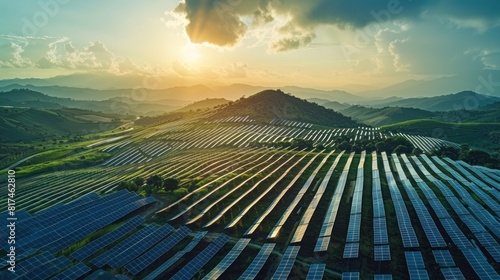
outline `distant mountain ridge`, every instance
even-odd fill
[[[472,110],[477,108],[495,103],[500,101],[500,97],[496,97],[479,94],[471,91],[463,91],[458,93],[433,97],[411,98],[374,104],[373,107],[402,107],[413,108],[431,111],[441,111],[464,110]]]

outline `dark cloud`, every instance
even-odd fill
[[[471,24],[470,20],[478,20],[482,26],[500,24],[500,1],[482,0],[475,1],[461,0],[329,0],[261,0],[257,1],[243,0],[183,0],[174,11],[184,15],[189,22],[186,27],[186,31],[192,42],[197,43],[206,42],[221,46],[231,46],[237,43],[246,33],[249,27],[241,20],[244,16],[252,19],[251,26],[258,26],[274,21],[274,15],[280,15],[290,19],[287,25],[293,26],[297,29],[306,30],[300,35],[287,33],[285,29],[280,31],[282,38],[270,43],[275,50],[284,50],[297,48],[308,44],[314,37],[314,28],[320,25],[333,25],[343,28],[359,29],[374,23],[382,23],[399,19],[414,20],[420,20],[423,14],[431,14],[450,19],[456,23],[463,19],[468,21],[463,26],[474,26],[475,22]]]
[[[192,0],[178,5],[175,12],[184,13],[189,22],[186,27],[186,31],[192,43],[209,43],[221,46],[231,46],[237,43],[240,38],[243,37],[246,32],[247,27],[241,20],[239,16],[233,7],[223,1],[217,0]]]

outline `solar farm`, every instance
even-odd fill
[[[2,261],[1,279],[311,279],[500,279],[500,171],[435,156],[362,151],[352,152],[339,149],[340,138],[351,142],[383,140],[394,135],[403,136],[424,153],[441,146],[457,146],[457,144],[434,138],[383,131],[375,127],[329,128],[303,122],[277,119],[264,124],[245,115],[215,120],[184,119],[130,131],[125,135],[87,147],[111,154],[111,158],[94,167],[46,173],[19,179],[16,183],[17,250],[16,273],[6,272],[8,257]],[[118,188],[120,182],[154,175],[180,179],[180,186],[177,190],[144,195]],[[289,142],[302,138],[316,144],[314,149],[281,148],[272,144]],[[9,232],[5,227],[1,232],[2,239],[8,238]],[[2,219],[7,220],[7,212],[2,212]],[[7,196],[7,189],[1,189],[2,195]],[[260,147],[254,143],[268,143]],[[2,250],[9,251],[6,243]]]

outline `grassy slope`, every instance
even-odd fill
[[[5,142],[16,141],[36,140],[46,138],[52,138],[74,134],[76,135],[102,131],[115,128],[123,123],[117,120],[104,122],[99,122],[87,120],[77,117],[80,115],[88,117],[113,119],[118,116],[75,109],[42,110],[38,109],[19,109],[5,108],[0,110],[0,138]]]
[[[491,133],[500,131],[500,123],[451,123],[425,119],[419,119],[383,126],[382,129],[387,131],[408,133],[438,138],[458,143],[465,143],[482,148],[489,149],[498,149],[500,145],[493,143],[490,135]]]
[[[359,106],[352,106],[348,108],[340,111],[343,114],[363,123],[374,126],[379,126],[391,124],[415,119],[428,118],[434,117],[437,114],[427,111],[418,109],[410,108],[392,107],[380,108],[370,108]]]

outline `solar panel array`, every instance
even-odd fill
[[[205,275],[203,279],[215,279],[219,278],[230,265],[235,261],[245,248],[247,246],[251,239],[245,238],[241,238],[234,246],[229,253],[225,256],[221,262],[206,275]]]
[[[173,234],[154,246],[148,251],[133,261],[124,266],[132,275],[136,275],[145,269],[155,261],[171,249],[187,236],[192,231],[186,227],[181,227]]]
[[[309,268],[308,275],[307,273],[306,280],[322,280],[326,266],[325,264],[311,264]]]
[[[374,151],[372,154],[372,191],[373,211],[374,255],[374,261],[383,261],[390,260],[390,251],[385,210],[381,187],[380,175],[378,167],[377,157],[377,153]]]
[[[423,230],[432,248],[441,247],[446,247],[447,245],[438,229],[427,208],[412,185],[410,181],[403,175],[404,171],[400,162],[396,154],[392,154],[393,161],[398,171],[403,186],[414,208]],[[403,157],[407,167],[411,174],[414,179],[420,178],[418,174],[412,165],[411,165],[406,157]]]
[[[275,280],[282,279],[286,279],[290,273],[292,269],[297,256],[300,249],[300,246],[288,246],[274,274],[271,279]]]
[[[500,279],[500,276],[495,270],[488,262],[486,258],[478,248],[465,248],[461,249],[466,259],[480,279]]]
[[[71,265],[71,261],[67,258],[65,256],[61,256],[61,257],[47,261],[35,267],[24,274],[16,278],[21,280],[46,279],[58,272]]]
[[[82,261],[86,259],[100,250],[111,244],[131,231],[140,225],[146,220],[139,216],[135,216],[126,222],[115,230],[88,243],[84,246],[72,253],[70,256],[80,261]]]
[[[329,242],[338,211],[347,180],[347,179],[354,154],[354,152],[350,154],[350,155],[339,179],[334,193],[330,201],[330,203],[324,219],[322,227],[317,241],[315,247],[314,252],[319,252],[326,251],[328,247]]]
[[[303,197],[310,187],[316,176],[322,167],[326,162],[331,155],[333,154],[334,150],[333,150],[323,158],[323,159],[310,176],[304,184],[297,195],[296,195],[294,199],[284,212],[271,231],[267,237],[268,239],[272,239],[277,237],[281,229]]]
[[[158,227],[158,224],[150,224],[123,240],[119,243],[110,249],[91,260],[91,263],[95,266],[100,268],[107,264],[111,260],[117,255],[124,251],[149,235],[155,232]]]
[[[163,239],[172,232],[174,228],[168,224],[165,224],[147,236],[140,240],[136,243],[115,255],[112,259],[107,262],[108,265],[116,269],[126,264],[145,252],[154,245]]]
[[[385,173],[390,193],[395,209],[397,221],[404,247],[406,248],[415,247],[419,247],[419,243],[416,234],[412,225],[410,217],[404,201],[400,192],[398,188],[390,167],[388,158],[385,152],[382,152],[382,156]]]
[[[156,279],[168,269],[184,255],[194,249],[208,232],[204,231],[202,232],[198,232],[188,245],[181,250],[179,251],[172,257],[146,276],[143,280],[152,280]]]
[[[262,268],[275,247],[275,243],[267,243],[262,246],[262,247],[257,255],[249,266],[245,271],[239,278],[241,280],[250,280],[254,279]]]
[[[49,209],[38,215],[34,215],[31,219],[20,222],[21,227],[20,231],[25,232],[24,238],[19,241],[20,250],[39,249],[55,253],[71,245],[92,233],[112,223],[138,209],[151,203],[156,201],[153,197],[144,198],[128,191],[120,191],[104,197],[96,199],[82,199],[67,206],[68,205],[56,206],[56,210]]]
[[[78,263],[78,264],[66,270],[52,278],[54,280],[69,280],[78,279],[92,270],[89,267],[82,263]]]
[[[200,253],[180,270],[174,275],[173,275],[171,279],[190,279],[211,259],[212,259],[215,254],[226,244],[230,237],[224,234],[219,234],[219,236],[211,243]]]
[[[366,156],[366,150],[361,153],[360,161],[358,166],[354,192],[352,197],[352,201],[350,217],[346,239],[346,243],[344,251],[344,256],[353,257],[359,254],[345,253],[345,251],[352,250],[353,246],[348,244],[352,243],[358,243],[358,249],[359,247],[360,234],[361,222],[361,214],[363,193],[364,175],[364,164]]]
[[[421,252],[417,251],[406,251],[405,254],[406,262],[410,278],[411,279],[429,279],[428,273],[425,267],[424,261]]]
[[[291,240],[291,243],[301,242],[306,231],[309,225],[309,223],[327,187],[334,170],[338,164],[341,158],[345,151],[341,151],[327,172],[325,176],[321,182],[313,198],[309,204],[301,219],[297,228]]]

